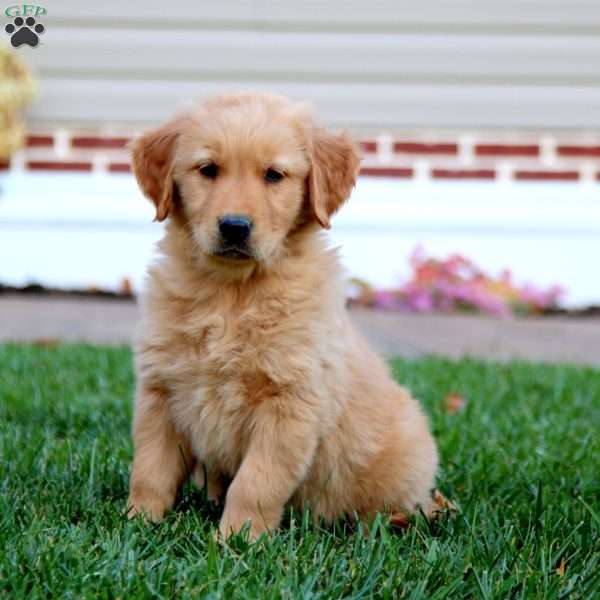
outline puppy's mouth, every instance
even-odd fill
[[[228,247],[220,248],[214,252],[212,256],[222,259],[233,261],[246,261],[255,259],[254,255],[248,248],[244,248],[237,246],[226,246]]]

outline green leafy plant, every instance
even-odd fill
[[[22,146],[25,135],[25,127],[21,115],[21,110],[32,101],[35,94],[35,83],[27,67],[17,54],[7,46],[0,44],[0,160],[7,160],[13,152]]]

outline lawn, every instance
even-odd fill
[[[409,531],[393,531],[377,519],[366,534],[341,522],[333,526],[313,525],[307,515],[287,514],[280,533],[251,545],[237,537],[226,548],[215,543],[211,534],[218,522],[219,510],[205,505],[202,493],[187,485],[174,512],[162,524],[150,526],[123,518],[132,450],[129,434],[133,377],[129,349],[82,346],[43,347],[0,345],[0,598],[291,598],[600,598],[600,371],[519,363],[504,365],[466,360],[455,362],[430,357],[414,361],[392,360],[393,373],[423,401],[439,443],[442,465],[438,485],[445,495],[455,500],[461,511],[456,517],[431,524],[420,516]],[[443,400],[452,391],[467,399],[464,410],[449,414]]]

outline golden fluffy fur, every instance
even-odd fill
[[[130,486],[129,515],[143,514],[157,521],[173,506],[178,488],[192,471],[198,485],[207,485],[209,498],[226,500],[219,530],[225,536],[240,530],[248,520],[252,537],[278,526],[285,505],[306,506],[328,519],[351,513],[366,518],[378,511],[428,510],[437,464],[436,447],[418,403],[392,380],[383,361],[369,349],[352,325],[345,309],[344,287],[336,251],[329,249],[321,231],[352,190],[360,163],[354,146],[346,135],[334,135],[315,125],[306,107],[266,94],[245,93],[216,97],[137,140],[133,149],[134,171],[142,190],[155,204],[157,221],[168,218],[159,261],[150,268],[136,350],[137,385],[133,433],[135,452]],[[218,220],[228,214],[249,216],[253,223],[248,256],[219,256]],[[284,177],[275,182],[265,180],[266,169],[274,169]]]

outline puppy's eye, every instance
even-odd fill
[[[284,176],[284,174],[274,169],[270,168],[265,171],[264,177],[265,181],[269,183],[276,183],[282,180]]]
[[[202,176],[210,179],[214,179],[218,176],[219,170],[218,166],[214,163],[209,163],[199,167],[198,170]]]

